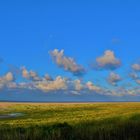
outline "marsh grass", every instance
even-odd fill
[[[66,105],[62,104],[50,105],[43,104],[39,105],[29,105],[25,104],[15,105],[10,106],[8,112],[1,112],[1,114],[15,112],[21,112],[27,115],[22,117],[11,119],[0,119],[0,140],[140,140],[140,103],[125,103],[107,104],[103,104],[74,104]]]

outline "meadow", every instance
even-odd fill
[[[140,140],[140,103],[129,103],[125,102],[115,103],[6,103],[0,102],[0,140],[60,140]]]

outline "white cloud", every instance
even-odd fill
[[[138,96],[140,92],[139,88],[130,87],[132,88],[130,89],[125,89],[125,87],[116,87],[112,89],[108,88],[104,88],[101,86],[97,86],[90,81],[89,81],[86,83],[82,82],[78,79],[74,80],[72,80],[59,76],[58,76],[53,80],[49,80],[45,79],[40,81],[36,81],[22,82],[22,81],[18,83],[14,82],[14,78],[11,72],[7,73],[7,74],[0,78],[0,88],[15,89],[22,92],[23,91],[27,89],[35,91],[37,91],[39,90],[47,93],[52,92],[50,93],[56,92],[61,90],[64,94],[65,93],[77,96],[90,93],[92,98],[93,93],[95,93],[95,95],[100,94],[98,95],[110,96],[114,96],[118,97],[130,95],[131,96]],[[113,74],[112,79],[114,79],[110,82],[117,82],[115,81],[120,78],[116,78],[117,76]],[[140,82],[138,81],[137,81],[138,83]],[[18,90],[19,89],[21,90]]]
[[[67,88],[67,80],[66,79],[61,77],[62,76],[57,76],[59,77],[55,77],[57,78],[53,81],[41,81],[37,83],[36,84],[36,88],[38,88],[39,89],[47,92],[47,91],[62,90],[66,90]]]
[[[31,80],[36,81],[40,81],[41,79],[36,72],[32,71],[29,72],[30,78]]]
[[[137,84],[140,84],[140,79],[137,79],[135,80]]]
[[[40,81],[41,79],[36,72],[31,70],[32,71],[29,71],[24,67],[21,68],[22,72],[22,77],[29,80],[36,81]]]
[[[18,87],[16,82],[9,82],[11,83],[7,83],[7,87],[13,89],[13,88],[17,88]]]
[[[83,89],[84,89],[84,85],[82,84],[80,80],[78,80],[78,79],[74,81],[75,89],[75,90],[80,91]]]
[[[93,63],[93,68],[98,69],[108,69],[113,70],[119,67],[120,67],[121,63],[121,61],[117,58],[115,56],[114,52],[110,50],[106,50],[108,51],[105,51],[103,56],[101,56],[96,59],[96,63],[94,65]]]
[[[44,80],[49,81],[53,81],[53,79],[50,75],[46,74],[44,77]]]
[[[36,87],[36,83],[34,82],[21,82],[17,84],[17,88],[22,89],[29,89],[33,90],[38,89]]]
[[[121,76],[113,72],[111,72],[109,76],[108,81],[110,84],[115,85],[123,79],[120,77]]]
[[[140,70],[140,64],[135,63],[135,64],[132,65],[132,69],[139,72]]]
[[[7,73],[7,74],[2,77],[0,77],[0,83],[5,83],[10,82],[14,80],[14,77],[12,73],[10,72]]]
[[[72,73],[77,76],[81,76],[85,73],[85,69],[80,65],[77,64],[73,58],[65,56],[64,54],[64,50],[58,51],[60,50],[56,49],[50,52],[50,53],[53,59],[58,66],[63,68],[63,69]]]
[[[0,88],[5,87],[3,86],[7,86],[12,83],[15,79],[12,73],[10,72],[8,72],[8,73],[1,77],[0,78]]]
[[[24,67],[21,68],[22,72],[22,77],[28,79],[30,78],[28,70]]]
[[[92,97],[92,93],[96,93],[93,95],[101,94],[99,95],[108,96],[125,96],[129,95],[134,96],[139,96],[140,90],[137,89],[139,88],[131,87],[124,87],[120,88],[113,86],[115,87],[108,87],[106,88],[101,85],[96,85],[92,82],[91,81],[85,82],[78,79],[70,79],[59,76],[58,76],[54,79],[50,77],[47,73],[44,77],[39,77],[37,73],[33,71],[29,71],[25,68],[22,68],[22,77],[23,77],[29,80],[23,82],[22,79],[16,81],[12,72],[9,72],[5,74],[6,75],[0,77],[0,89],[16,89],[19,91],[25,91],[29,89],[30,90],[42,92],[41,91],[48,93],[56,93],[60,91],[61,91],[66,94],[77,95],[81,95],[90,93]],[[113,72],[111,72],[109,76],[108,80],[111,84],[115,85],[120,81],[122,80],[120,76],[117,74]],[[140,84],[140,81],[138,75],[133,75],[135,82],[137,82],[137,84]],[[138,73],[133,72],[136,74]]]
[[[10,72],[9,72],[2,78],[6,81],[9,82],[14,80],[14,77],[12,73]]]
[[[138,73],[136,72],[132,72],[131,74],[130,72],[130,77],[138,84],[140,85],[140,77]]]
[[[96,92],[100,92],[101,90],[101,88],[97,86],[96,86],[90,81],[89,80],[86,84],[86,85],[88,89],[88,90]]]
[[[134,80],[138,79],[139,77],[139,75],[137,73],[133,72],[128,75]]]

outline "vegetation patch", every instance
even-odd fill
[[[140,140],[140,111],[139,113],[140,103],[110,103],[110,109],[106,103],[101,104],[97,103],[95,104],[72,104],[67,105],[63,104],[54,104],[56,105],[50,104],[21,104],[17,106],[15,104],[10,106],[8,112],[15,110],[15,112],[19,112],[29,115],[21,116],[14,118],[0,119],[0,139],[3,140],[44,140]],[[5,114],[4,110],[1,114]]]

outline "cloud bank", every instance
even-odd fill
[[[41,76],[37,72],[33,70],[29,70],[25,67],[17,68],[18,67],[14,68],[12,66],[11,71],[10,71],[0,77],[0,93],[6,90],[6,92],[13,91],[16,93],[21,93],[25,94],[25,93],[30,91],[31,92],[37,93],[38,92],[43,93],[43,95],[50,96],[54,95],[58,97],[68,95],[71,97],[79,98],[80,97],[85,97],[85,101],[87,96],[93,98],[93,99],[98,96],[99,97],[107,97],[111,98],[116,97],[123,97],[130,96],[128,97],[136,96],[140,96],[140,78],[139,74],[140,70],[140,66],[139,63],[136,63],[131,66],[132,71],[129,75],[134,83],[135,81],[135,86],[131,86],[123,87],[121,84],[124,79],[114,71],[121,66],[121,60],[116,57],[114,52],[110,50],[106,50],[102,56],[97,57],[93,67],[97,70],[106,70],[107,73],[110,72],[109,76],[107,78],[101,79],[101,77],[97,78],[101,81],[97,86],[97,84],[94,80],[85,80],[82,76],[87,73],[87,72],[84,67],[76,63],[76,61],[71,57],[69,57],[64,54],[64,50],[60,50],[56,49],[52,51],[51,50],[50,54],[53,59],[53,60],[58,66],[59,67],[66,71],[71,72],[74,76],[70,78],[64,77],[59,75],[55,77],[51,76],[47,73],[45,75]],[[103,79],[105,83],[101,83]],[[17,74],[18,72],[18,76],[14,76]],[[98,71],[101,72],[103,71]]]

